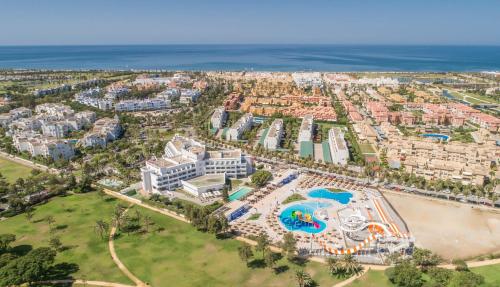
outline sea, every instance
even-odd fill
[[[0,69],[25,69],[86,70],[94,69],[107,70],[180,70],[203,71],[211,70],[226,71],[336,71],[340,72],[355,71],[412,71],[419,72],[472,71],[500,71],[500,46],[406,46],[384,45],[110,45],[108,46],[0,46]]]

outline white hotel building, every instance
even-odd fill
[[[275,119],[272,123],[266,136],[263,143],[264,147],[265,148],[269,150],[275,150],[279,148],[280,144],[283,134],[283,120],[281,119]]]
[[[204,145],[192,139],[184,137],[176,134],[167,144],[165,148],[165,153],[163,157],[159,159],[154,159],[146,161],[146,166],[141,168],[142,186],[145,192],[152,193],[162,193],[166,191],[172,191],[182,186],[184,181],[205,175],[216,174],[224,174],[229,178],[234,178],[246,176],[252,172],[252,162],[251,158],[243,155],[240,149],[217,151],[207,151]]]
[[[250,129],[252,127],[253,117],[251,113],[248,113],[244,115],[235,123],[233,125],[227,132],[226,136],[226,140],[231,141],[236,141],[240,139],[242,134],[246,131]]]
[[[301,124],[298,137],[298,141],[299,143],[305,141],[311,141],[313,136],[313,116],[309,114],[304,116]]]
[[[115,111],[120,112],[131,112],[140,111],[157,110],[166,109],[170,107],[170,101],[162,98],[152,98],[154,99],[134,100],[124,100],[119,102],[115,104]]]
[[[223,126],[226,120],[227,116],[227,112],[226,112],[224,107],[220,107],[216,109],[215,110],[213,114],[212,113],[211,122],[212,128],[214,128],[221,129]]]
[[[349,158],[349,153],[346,142],[344,138],[344,134],[340,128],[334,127],[329,130],[329,143],[332,160],[333,164],[343,165],[347,165]]]

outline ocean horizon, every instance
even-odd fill
[[[208,71],[212,70],[223,71],[281,71],[285,72],[298,71],[351,72],[446,72],[450,71],[463,72],[496,71],[500,70],[500,46],[432,45],[370,45],[284,44],[174,44],[170,45],[88,45],[60,46],[55,45],[39,46],[0,46],[0,69],[87,70],[167,70]]]

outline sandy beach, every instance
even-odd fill
[[[468,258],[480,255],[500,252],[500,211],[482,210],[476,207],[458,203],[432,199],[413,195],[389,193],[385,192],[385,196],[397,210],[406,222],[411,232],[416,239],[416,245],[420,247],[428,248],[439,254],[445,259],[462,258]]]

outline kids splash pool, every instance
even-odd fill
[[[330,204],[309,202],[305,202],[300,204],[296,204],[288,207],[282,211],[279,217],[280,220],[287,230],[294,231],[302,231],[308,233],[314,234],[323,231],[326,227],[326,223],[320,220],[314,216],[314,212],[319,208],[323,208],[328,206]]]
[[[348,204],[353,196],[354,195],[350,192],[342,191],[331,191],[325,188],[318,188],[320,189],[315,189],[309,192],[308,196],[312,198],[316,198],[329,199],[334,200],[342,204]]]

